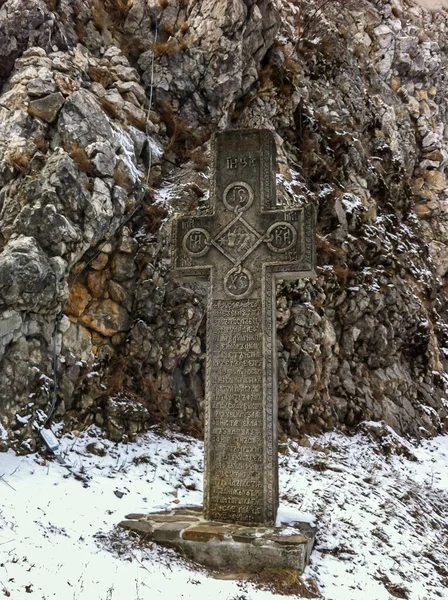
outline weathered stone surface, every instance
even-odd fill
[[[94,300],[80,318],[80,322],[84,325],[107,337],[111,336],[118,332],[127,330],[130,325],[130,321],[129,314],[126,309],[111,300],[108,299],[104,300]]]
[[[174,523],[181,522],[185,523],[187,520],[189,525],[199,521],[200,517],[193,516],[187,512],[180,511],[176,511],[176,514],[159,514],[141,515],[141,517],[148,518],[151,522],[156,523]],[[127,516],[128,519],[135,518],[137,517],[131,517]]]
[[[88,218],[88,222],[84,231],[84,237],[90,244],[94,244],[97,240],[101,239],[110,227],[114,216],[114,203],[109,188],[101,178],[95,177],[93,184],[93,191],[89,202],[85,208],[85,213]]]
[[[78,282],[73,285],[71,289],[70,294],[65,309],[66,314],[72,315],[76,317],[82,315],[87,306],[92,299],[92,297],[89,293],[88,289],[82,284]]]
[[[74,79],[69,76],[59,72],[54,73],[54,79],[60,92],[65,96],[69,96],[75,91],[79,90],[81,86],[81,82]]]
[[[112,263],[112,270],[113,278],[119,282],[122,282],[128,280],[134,276],[136,271],[136,266],[132,256],[126,253],[119,253],[114,256]]]
[[[86,281],[90,292],[94,298],[99,298],[104,295],[107,283],[107,274],[103,271],[94,271],[88,273],[86,277]]]
[[[101,98],[101,102],[105,109],[113,116],[117,118],[122,118],[123,112],[124,101],[122,97],[117,90],[112,90],[107,91]]]
[[[106,266],[109,258],[107,254],[103,252],[100,252],[90,263],[91,268],[97,270],[103,270]]]
[[[100,425],[105,427],[111,439],[115,441],[120,441],[124,435],[129,435],[134,436],[145,431],[150,422],[150,415],[148,409],[142,403],[135,399],[122,398],[119,396],[115,398],[111,397],[106,400],[105,407],[102,414],[96,413],[96,422]],[[103,343],[107,340],[103,337]]]
[[[0,83],[2,84],[11,72],[15,59],[23,53],[24,58],[27,52],[32,52],[27,56],[46,56],[45,48],[50,49],[50,43],[61,44],[61,48],[66,46],[61,37],[58,25],[46,3],[39,0],[10,0],[2,3],[0,10],[0,54],[3,58],[0,68]],[[29,46],[36,46],[33,48],[26,48]]]
[[[274,41],[280,23],[280,15],[271,3],[265,0],[248,5],[241,1],[232,1],[223,3],[207,1],[193,7],[188,18],[189,27],[188,40],[196,40],[187,52],[179,51],[167,56],[162,56],[156,68],[161,93],[169,91],[179,104],[184,117],[194,127],[206,106],[212,107],[210,117],[216,124],[219,120],[221,128],[225,126],[226,114],[233,102],[247,92],[257,79],[257,69],[262,58]],[[143,80],[148,85],[150,77],[150,51],[142,54],[139,60],[139,67],[144,71]],[[199,80],[205,96],[200,102],[200,112],[193,97]],[[182,15],[170,15],[169,6],[162,16],[162,21],[170,28],[172,19],[180,19]],[[211,54],[218,47],[221,58],[216,61],[209,61]],[[148,31],[149,36],[153,36],[153,31]],[[135,12],[142,8],[135,6]],[[132,20],[128,23],[132,28]]]
[[[43,73],[39,71],[39,77],[32,79],[27,81],[26,86],[27,91],[30,96],[45,96],[54,92],[58,89],[54,80],[52,72],[48,69],[45,69]]]
[[[226,536],[227,537],[232,533],[233,529],[231,526],[215,526],[212,524],[201,524],[201,525],[190,527],[182,534],[182,539],[195,542],[206,542],[213,539],[223,540]]]
[[[60,92],[56,92],[30,102],[28,111],[31,115],[39,117],[50,123],[55,120],[65,100]]]
[[[115,165],[116,163],[116,159],[114,150],[109,142],[97,142],[87,146],[86,151],[91,160],[93,166],[95,170],[95,174],[101,176],[106,176],[113,177]]]
[[[148,521],[142,520],[126,520],[121,522],[120,522],[119,526],[125,529],[131,530],[141,534],[151,534],[154,530],[154,525]]]
[[[276,352],[273,297],[275,276],[288,277],[313,276],[315,267],[314,220],[311,209],[279,211],[276,205],[275,178],[275,141],[270,132],[253,130],[216,134],[213,142],[214,166],[211,205],[207,216],[178,217],[173,224],[173,264],[179,275],[200,277],[211,273],[211,287],[207,321],[208,328],[205,451],[204,511],[208,518],[222,521],[256,523],[275,523],[278,502],[277,455],[277,409]]]
[[[92,358],[92,340],[91,335],[88,329],[77,323],[70,323],[65,331],[63,331],[62,340],[62,350],[68,354],[71,353],[79,360],[87,362]]]
[[[126,122],[143,131],[145,130],[146,120],[147,116],[146,112],[134,104],[130,102],[125,101],[122,109],[124,118],[125,118]]]
[[[12,341],[16,341],[20,336],[22,324],[22,319],[20,313],[12,310],[5,310],[0,318],[0,361],[2,358],[6,348]]]
[[[25,310],[38,312],[49,308],[54,302],[55,291],[58,287],[61,274],[55,261],[48,258],[38,245],[33,238],[21,236],[11,242],[0,256],[0,291],[2,304],[18,310]]]
[[[68,146],[72,144],[78,144],[85,148],[93,143],[113,139],[112,131],[108,119],[104,114],[94,96],[86,90],[81,89],[72,94],[66,101],[59,117],[58,128],[64,143]]]
[[[155,528],[151,538],[158,543],[173,543],[178,542],[181,532],[191,524],[188,522],[176,521],[178,522],[166,522]]]
[[[119,81],[115,84],[116,89],[122,94],[125,94],[130,92],[133,93],[140,103],[144,105],[147,101],[146,93],[143,87],[139,83],[132,81],[125,82]]]
[[[128,294],[127,290],[118,283],[112,280],[110,280],[108,284],[108,288],[111,298],[118,303],[123,304],[127,304]]]

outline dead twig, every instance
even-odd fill
[[[15,491],[17,491],[12,485],[7,482],[3,475],[0,475],[0,479],[9,487]]]

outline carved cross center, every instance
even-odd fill
[[[182,238],[182,248],[185,254],[193,260],[207,255],[213,247],[233,265],[225,274],[223,285],[227,295],[236,299],[244,298],[250,295],[253,285],[253,276],[250,270],[241,265],[263,242],[275,256],[284,255],[295,248],[297,240],[297,230],[292,224],[286,221],[275,221],[261,233],[245,219],[244,215],[251,206],[254,199],[254,191],[248,183],[240,181],[230,183],[224,191],[222,200],[224,207],[228,211],[230,220],[225,224],[212,236],[209,231],[203,228],[194,226],[185,233]],[[286,213],[286,217],[293,218],[294,214]],[[191,225],[191,220],[185,220],[186,226]]]

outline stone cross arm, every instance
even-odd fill
[[[306,232],[312,230],[314,225],[314,207],[310,205],[305,208],[272,209],[247,216],[243,199],[250,198],[252,192],[244,182],[238,182],[230,188],[230,197],[238,196],[243,204],[242,208],[225,205],[224,216],[218,211],[200,216],[176,217],[173,224],[174,267],[177,277],[208,277],[213,269],[217,271],[212,277],[216,279],[217,273],[225,265],[226,272],[222,281],[212,281],[212,285],[218,285],[228,297],[238,299],[249,297],[254,290],[254,278],[260,279],[266,266],[278,277],[287,278],[296,278],[314,275],[314,246],[310,235],[306,236]]]

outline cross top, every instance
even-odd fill
[[[284,276],[308,269],[313,259],[311,245],[303,244],[305,219],[312,220],[312,214],[305,215],[303,209],[278,206],[275,195],[275,176],[271,176],[275,166],[275,143],[272,134],[267,131],[249,131],[238,130],[215,135],[212,143],[213,165],[213,176],[209,211],[205,214],[193,217],[178,217],[173,228],[173,249],[174,267],[180,276],[207,276],[212,270],[212,286],[224,297],[238,300],[255,296],[262,269],[269,265],[285,268],[273,269]]]
[[[275,189],[276,155],[274,137],[270,131],[238,130],[214,135],[212,141],[212,174],[209,211],[204,215],[174,218],[172,232],[173,265],[176,275],[211,278],[207,312],[207,333],[204,510],[208,519],[248,523],[274,523],[278,501],[277,466],[277,402],[275,320],[275,277],[308,277],[314,275],[314,207],[299,208],[278,206]]]

